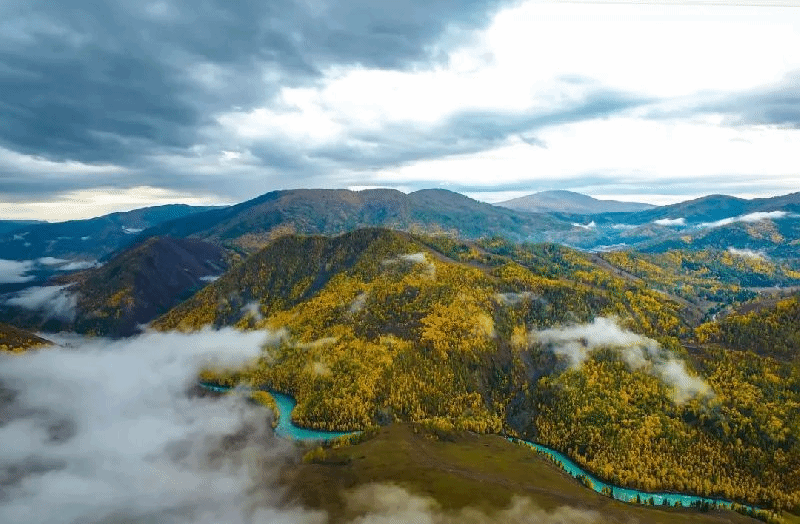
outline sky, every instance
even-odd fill
[[[165,203],[218,204],[240,202],[275,189],[392,187],[406,192],[440,186],[491,203],[543,190],[568,189],[597,197],[665,204],[714,193],[751,197],[784,194],[800,190],[800,53],[800,9],[795,2],[612,2],[465,0],[330,1],[320,0],[202,0],[63,0],[0,3],[0,219],[64,220]]]

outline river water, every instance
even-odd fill
[[[653,493],[615,486],[604,482],[583,469],[565,455],[557,451],[533,442],[509,437],[509,441],[528,446],[534,451],[547,457],[571,476],[582,480],[583,484],[597,492],[605,494],[617,500],[625,502],[659,506],[664,505],[674,506],[677,504],[686,507],[706,503],[711,506],[732,509],[733,505],[730,501],[676,493],[657,492]],[[291,413],[297,402],[288,395],[271,391],[279,410],[279,417],[276,434],[282,437],[302,441],[323,441],[358,432],[333,432],[301,428],[291,422]],[[200,387],[217,392],[227,392],[230,388],[201,382]],[[740,508],[754,511],[758,508],[736,504]]]

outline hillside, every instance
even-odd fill
[[[800,363],[800,294],[784,298],[760,298],[742,305],[740,309],[713,322],[699,326],[696,331],[699,342],[719,344],[742,351],[750,351],[759,355],[771,357],[782,361]]]
[[[179,239],[155,237],[122,251],[102,266],[54,279],[51,283],[66,287],[46,287],[41,289],[59,291],[43,303],[32,303],[28,308],[7,305],[1,313],[2,317],[16,324],[54,331],[68,329],[81,333],[116,337],[130,335],[137,332],[140,326],[162,314],[224,272],[229,263],[227,253],[216,245],[195,239]]]
[[[571,229],[552,236],[554,241],[585,249],[599,251],[630,249],[655,253],[664,253],[674,250],[734,249],[751,251],[766,256],[797,260],[800,241],[800,192],[777,197],[747,200],[721,195],[713,195],[676,204],[633,213],[608,213],[586,216],[557,214],[558,217],[573,224]]]
[[[731,352],[689,357],[679,342],[693,335],[685,304],[592,260],[591,256],[555,245],[522,246],[510,251],[498,240],[476,244],[369,228],[333,238],[285,236],[272,243],[153,323],[159,329],[194,330],[209,325],[271,330],[278,338],[255,364],[240,370],[205,370],[202,380],[227,384],[242,383],[292,394],[298,402],[292,417],[297,424],[322,429],[354,430],[394,421],[419,423],[435,432],[462,431],[523,435],[559,450],[609,482],[652,491],[675,490],[724,497],[768,507],[796,507],[800,499],[800,424],[793,421],[800,396],[800,374],[755,356],[744,365]],[[783,378],[766,389],[762,379],[772,373]],[[758,398],[741,393],[758,390]]]
[[[423,190],[408,194],[389,189],[377,189],[358,191],[322,189],[275,191],[231,207],[212,211],[193,217],[171,221],[147,231],[147,235],[191,236],[222,243],[245,252],[255,252],[276,236],[289,233],[333,235],[365,227],[382,227],[422,233],[447,233],[469,238],[498,234],[517,239],[543,239],[547,231],[568,230],[569,224],[552,217],[541,215],[524,215],[476,201],[459,194],[443,190]]]
[[[188,216],[214,208],[173,204],[143,208],[127,212],[113,213],[96,218],[52,223],[41,222],[21,225],[0,232],[0,251],[2,258],[16,260],[32,260],[44,257],[50,257],[73,260],[98,260],[134,242],[139,232],[165,221]]]
[[[521,211],[543,213],[551,212],[566,213],[581,215],[588,215],[606,213],[633,212],[651,209],[657,206],[645,203],[614,201],[616,200],[602,200],[578,193],[560,190],[544,191],[497,203],[498,206]]]
[[[0,323],[0,351],[20,352],[28,349],[47,346],[52,344],[51,342],[34,334],[4,323]]]
[[[800,192],[773,197],[763,198],[745,199],[724,195],[710,195],[669,205],[661,206],[651,209],[627,214],[624,218],[625,223],[638,225],[665,219],[671,220],[684,219],[687,224],[693,224],[708,223],[729,218],[755,213],[782,211],[793,213],[800,212]]]
[[[37,224],[41,224],[45,222],[30,220],[0,220],[0,235],[4,235],[9,232],[14,231],[19,229]]]

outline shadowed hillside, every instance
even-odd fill
[[[130,335],[138,331],[138,326],[147,323],[187,298],[227,269],[229,255],[217,245],[195,239],[179,239],[156,237],[121,252],[102,266],[54,279],[51,283],[60,285],[36,288],[34,292],[21,292],[19,298],[6,305],[3,316],[15,324],[53,331],[69,329],[82,333],[115,337]]]

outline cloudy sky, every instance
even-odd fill
[[[464,0],[347,0],[201,0],[69,0],[59,1],[0,2],[0,218],[66,219],[167,202],[206,204],[239,202],[271,190],[302,187],[392,187],[405,191],[439,186],[491,202],[546,189],[570,189],[599,197],[667,203],[714,192],[750,197],[788,193],[800,189],[800,53],[800,8],[783,1],[745,3],[708,1],[674,3]]]

